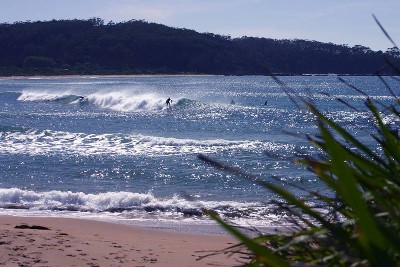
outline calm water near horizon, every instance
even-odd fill
[[[319,152],[304,139],[305,134],[315,134],[317,129],[311,116],[300,111],[272,78],[261,76],[166,76],[162,77],[124,77],[0,79],[0,214],[20,214],[40,216],[65,216],[95,218],[159,227],[194,225],[197,230],[212,223],[202,213],[203,208],[214,209],[224,217],[239,224],[271,227],[283,225],[285,214],[276,213],[270,201],[279,199],[253,182],[223,172],[206,165],[196,157],[199,153],[246,170],[283,186],[288,182],[307,188],[324,192],[324,187],[313,174],[287,159],[297,153],[309,155]],[[333,119],[339,122],[355,135],[368,142],[372,124],[363,102],[366,98],[345,85],[334,76],[292,76],[280,77],[296,94],[310,99]],[[378,77],[344,77],[347,81],[357,86],[379,102],[395,103]],[[338,102],[335,98],[340,98],[359,108],[357,112]],[[165,101],[169,96],[173,100],[171,110],[166,109]],[[305,194],[301,190],[291,189],[299,198]],[[384,117],[387,124],[397,123],[390,117]],[[272,153],[283,157],[270,157]],[[387,77],[389,83],[395,82]]]

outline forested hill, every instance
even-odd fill
[[[102,19],[94,18],[87,20],[57,20],[42,22],[17,22],[12,24],[0,23],[0,75],[31,75],[35,74],[50,75],[77,74],[185,74],[261,75],[270,72],[278,74],[303,74],[307,73],[324,74],[328,73],[347,74],[373,74],[385,64],[384,57],[395,62],[399,61],[399,53],[393,49],[384,52],[371,50],[362,46],[350,46],[301,40],[280,40],[246,37],[235,39],[229,37],[207,33],[201,33],[191,30],[174,28],[138,20],[133,20],[126,22],[104,24]]]

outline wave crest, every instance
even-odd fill
[[[60,211],[83,212],[101,213],[105,212],[120,213],[124,215],[128,218],[133,218],[136,216],[150,215],[155,213],[162,218],[177,218],[177,216],[190,217],[202,217],[204,209],[214,210],[224,217],[232,219],[246,219],[261,222],[267,217],[278,220],[276,215],[271,213],[272,205],[256,202],[248,202],[244,203],[232,201],[191,201],[176,195],[164,198],[156,198],[150,193],[116,192],[109,192],[94,194],[86,194],[82,192],[58,191],[38,192],[16,188],[0,188],[0,207],[6,211],[10,209],[22,209],[28,211]]]
[[[32,91],[26,90],[20,94],[17,100],[20,101],[43,102],[53,102],[71,104],[82,104],[83,99],[87,103],[91,104],[99,108],[112,110],[122,112],[149,111],[157,111],[166,109],[166,104],[165,100],[166,98],[154,93],[136,93],[132,91],[125,90],[104,92],[105,91],[95,92],[85,95],[74,92],[70,92],[66,91],[62,92],[52,91]],[[178,98],[172,102],[172,106],[183,107],[189,105],[195,101],[185,98]]]

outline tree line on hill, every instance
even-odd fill
[[[389,61],[397,65],[400,61],[400,52],[395,48],[384,51],[375,51],[360,45],[352,47],[341,45],[304,40],[282,40],[248,37],[235,38],[209,33],[199,33],[193,30],[175,28],[139,20],[134,20],[118,23],[110,22],[106,24],[99,17],[86,20],[63,20],[5,23],[0,24],[0,75],[56,75],[79,74],[199,74],[244,75],[283,74],[289,75],[308,74],[326,74],[331,73],[357,75],[372,75],[378,71],[382,74],[390,74],[390,69],[381,68]]]

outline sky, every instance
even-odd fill
[[[389,42],[373,19],[372,14],[376,16],[394,40],[400,42],[400,0],[250,0],[116,0],[0,0],[0,23],[12,23],[18,21],[45,21],[55,19],[86,19],[97,17],[104,19],[105,23],[127,21],[133,19],[140,19],[179,28],[193,29],[199,32],[207,32],[235,37],[247,36],[280,39],[302,39],[339,44],[346,44],[350,46],[359,45],[367,46],[374,50],[385,50],[393,45]]]

